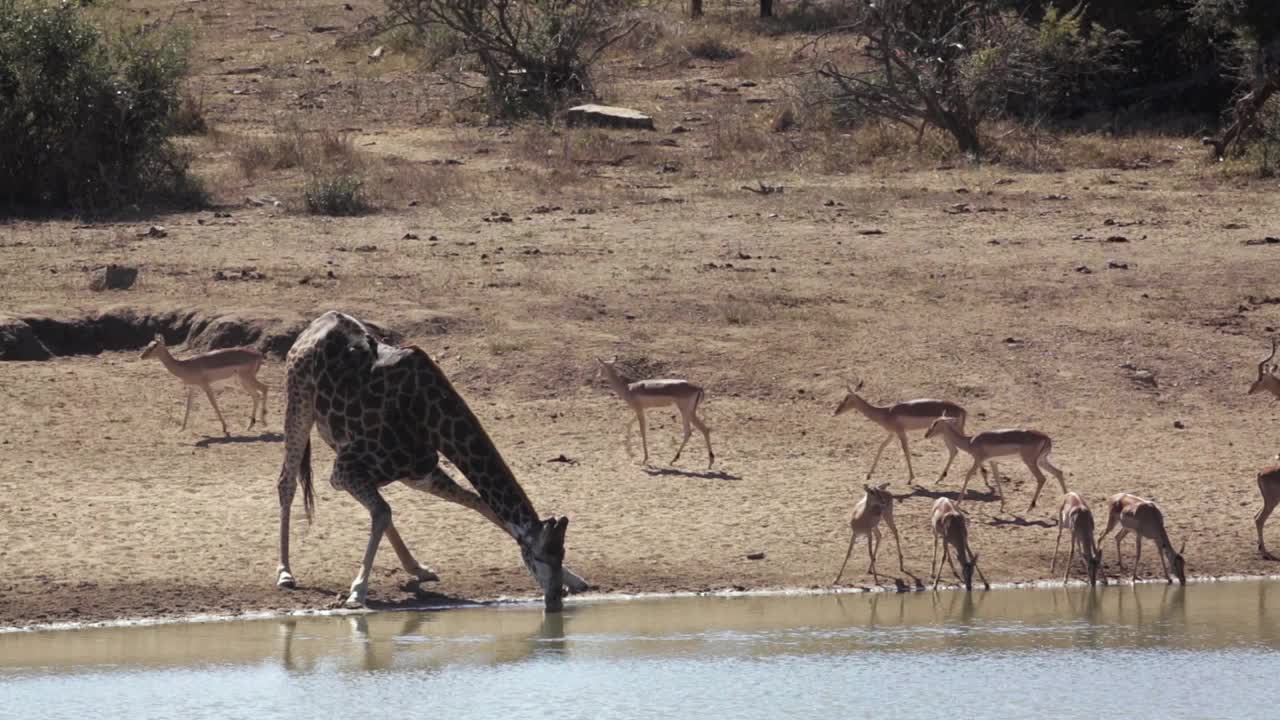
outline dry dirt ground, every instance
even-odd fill
[[[757,56],[803,39],[762,39],[739,61],[677,63],[656,71],[622,55],[609,61],[605,97],[654,113],[658,132],[565,132],[459,124],[434,112],[453,98],[450,85],[424,79],[394,55],[375,67],[312,26],[352,26],[376,4],[127,2],[137,17],[175,17],[198,30],[194,81],[219,136],[190,140],[224,217],[207,211],[107,223],[11,221],[0,225],[0,311],[66,313],[124,303],[141,308],[280,309],[314,316],[333,307],[401,327],[437,358],[485,424],[542,514],[568,514],[568,564],[604,593],[828,586],[847,545],[846,522],[882,434],[861,416],[831,417],[846,378],[862,378],[873,402],[935,395],[967,406],[972,430],[1029,425],[1053,436],[1056,461],[1100,513],[1105,496],[1125,490],[1159,500],[1193,575],[1274,573],[1254,549],[1252,517],[1260,503],[1253,477],[1277,452],[1274,398],[1244,394],[1280,317],[1276,283],[1280,245],[1245,244],[1280,232],[1275,181],[1234,181],[1203,165],[1203,151],[1191,139],[1147,138],[1141,162],[1039,173],[908,158],[832,168],[847,137],[768,132],[785,88],[766,77],[742,89],[742,73],[759,73]],[[353,579],[369,524],[364,510],[323,482],[332,454],[317,446],[317,522],[295,522],[293,569],[304,587],[291,593],[274,589],[283,366],[276,358],[262,372],[272,390],[266,434],[239,432],[224,442],[208,405],[198,398],[188,431],[180,431],[183,391],[160,365],[129,352],[0,365],[0,624],[327,606]],[[236,137],[267,134],[288,119],[347,132],[360,152],[400,156],[433,178],[374,215],[348,219],[313,218],[296,209],[297,170],[237,175]],[[532,596],[536,589],[511,541],[475,515],[397,485],[387,492],[405,541],[442,576],[427,599]],[[593,357],[615,355],[651,371],[703,383],[718,462],[709,473],[696,435],[678,466],[667,465],[680,425],[670,412],[651,414],[652,469],[623,448],[628,411],[593,374]],[[967,505],[986,576],[996,582],[1047,578],[1056,530],[1049,524],[1060,493],[1050,484],[1038,509],[1024,513],[1033,484],[1024,468],[1008,462],[1010,513],[981,492]],[[941,445],[912,437],[919,488],[910,485],[898,447],[887,447],[876,479],[892,481],[908,571],[925,576],[932,546],[926,516],[936,494],[957,492],[965,458],[942,485],[932,484],[945,458]],[[379,607],[420,601],[384,544],[369,595]],[[108,261],[140,266],[138,287],[108,294],[89,292],[85,270]],[[248,414],[248,396],[227,385],[220,404],[239,428]],[[255,267],[265,280],[214,281],[218,269]],[[869,584],[860,547],[845,583]],[[766,197],[739,189],[760,180],[786,190]],[[244,205],[245,196],[284,197],[282,207]],[[1106,543],[1106,574],[1117,575],[1114,543]],[[614,165],[573,155],[579,147],[617,161]],[[1145,575],[1159,572],[1155,550],[1147,544]],[[897,576],[891,541],[879,566]],[[152,223],[166,226],[167,238],[139,236]]]

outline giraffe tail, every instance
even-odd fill
[[[313,476],[311,462],[311,441],[309,437],[305,444],[301,463],[299,469],[300,481],[303,493],[304,509],[308,522],[312,521],[315,509],[314,504]]]

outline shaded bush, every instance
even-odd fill
[[[304,198],[307,211],[311,213],[338,216],[358,215],[371,211],[371,206],[363,190],[363,183],[357,176],[346,174],[319,175],[309,179],[304,188]]]
[[[478,61],[486,78],[489,103],[493,114],[506,118],[533,115],[548,117],[568,101],[592,94],[591,66],[603,51],[630,31],[619,31],[621,23],[613,19],[615,9],[608,0],[387,0],[390,25],[414,27],[419,37],[427,39],[452,36],[461,41],[461,47]]]
[[[188,159],[174,150],[168,139],[175,131],[175,114],[180,105],[179,84],[187,69],[188,41],[177,32],[137,27],[108,33],[97,28],[75,4],[56,4],[40,0],[0,0],[0,206],[12,209],[70,209],[87,212],[106,210],[151,198],[188,203],[199,200],[201,192],[187,175]]]

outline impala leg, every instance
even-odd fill
[[[625,447],[628,457],[633,457],[633,448],[631,443],[632,433],[632,428],[637,421],[637,416],[633,416],[626,426],[625,431]]]
[[[690,438],[692,433],[690,418],[690,413],[685,407],[681,406],[680,410],[683,428],[683,436],[682,441],[677,451],[670,464],[674,464],[679,458],[682,452]]]
[[[1049,460],[1049,455],[1046,451],[1038,460],[1037,465],[1041,466],[1048,470],[1059,482],[1063,494],[1067,493],[1068,489],[1065,483],[1065,478],[1064,473]]]
[[[1000,501],[1000,511],[1005,512],[1005,497],[1003,491],[1003,486],[1001,482],[996,461],[989,461],[991,468],[991,478],[994,483],[993,489],[996,491]],[[989,488],[992,487],[991,483],[987,483]]]
[[[264,395],[264,389],[259,388],[260,384],[245,374],[237,374],[237,378],[241,386],[250,396],[253,403],[249,420],[246,430],[252,429],[256,423],[258,411],[260,395]],[[262,410],[265,412],[265,405]]]
[[[643,410],[637,410],[636,413],[642,440],[643,456],[643,462],[646,466],[650,463],[647,449],[647,424]]]
[[[1257,532],[1258,544],[1258,548],[1263,558],[1269,560],[1275,560],[1276,558],[1266,550],[1263,530],[1265,523],[1276,507],[1280,502],[1280,493],[1273,498],[1263,495],[1264,503],[1263,508],[1258,512],[1254,519]]]
[[[944,434],[943,439],[945,445],[949,453],[947,462],[942,471],[935,484],[939,484],[947,475],[958,452],[957,448],[948,436]]]
[[[937,566],[937,570],[935,573],[935,565],[937,565],[937,554],[939,538],[935,532],[934,538],[932,558],[931,556],[930,574],[933,575],[933,590],[937,589],[941,567]]]
[[[889,529],[895,542],[895,546],[899,557],[899,563],[900,571],[906,573],[903,557],[900,544],[899,534],[891,512],[884,513],[883,521]]]
[[[866,476],[866,480],[870,480],[877,467],[883,451],[892,439],[895,436],[891,433],[885,437],[885,438],[878,448],[871,467],[868,471]]]
[[[984,586],[984,589],[990,590],[990,585],[985,576],[981,570],[975,559],[974,567],[978,575]]]
[[[1057,538],[1055,542],[1055,547],[1051,564],[1051,574],[1055,572],[1056,566],[1056,558],[1059,552],[1061,536],[1064,529],[1064,523],[1059,519]]]
[[[1123,528],[1117,533],[1115,538],[1117,563],[1119,570],[1123,571],[1124,569],[1121,551],[1121,540],[1128,535],[1128,530]],[[1109,532],[1110,527],[1108,529]]]
[[[878,574],[876,568],[876,557],[882,536],[881,531],[874,527],[868,543],[869,563],[868,569],[877,585],[879,584]]]
[[[226,422],[216,402],[215,396],[211,389],[211,385],[205,384],[203,388],[222,426],[225,437],[230,437]]]
[[[185,430],[187,426],[195,389],[193,386],[187,386],[186,391],[186,407],[182,424],[180,429]]]
[[[710,468],[714,463],[715,457],[710,438],[711,431],[709,427],[696,415],[696,407],[691,415],[690,422],[702,433],[708,452],[708,467]]]
[[[1142,542],[1142,537],[1140,533],[1134,532],[1135,542],[1135,557],[1133,569],[1133,581],[1137,583],[1140,563]]]
[[[981,464],[982,460],[974,458],[976,459],[966,474],[962,485],[959,497],[957,501],[957,505],[963,503],[967,488],[970,480]]]
[[[1035,478],[1037,485],[1030,504],[1027,510],[1029,512],[1035,508],[1038,498],[1047,479],[1036,463],[1034,458],[1028,458],[1024,457],[1024,462]]]
[[[1172,584],[1172,579],[1169,573],[1164,550],[1158,547],[1158,551],[1157,553],[1160,558],[1162,567],[1162,571],[1166,578],[1167,584]]]
[[[914,474],[908,444],[908,439],[904,430],[899,429],[896,433],[904,455],[908,469],[910,483],[914,483]]]
[[[858,535],[855,531],[851,537],[844,561],[837,576],[833,581],[833,585],[838,584],[845,570],[850,557]]]
[[[1073,538],[1073,541],[1069,542],[1069,547],[1068,560],[1067,560],[1064,572],[1064,586],[1068,582],[1072,564],[1074,557],[1075,543]]]

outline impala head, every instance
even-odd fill
[[[151,342],[146,346],[141,354],[141,359],[148,359],[153,357],[159,347],[164,347],[165,343],[163,338],[161,335],[157,334]]]
[[[972,591],[972,583],[974,572],[976,568],[978,559],[978,555],[975,553],[970,555],[967,559],[961,560],[961,572],[966,591]]]
[[[833,414],[837,416],[842,414],[853,408],[857,394],[863,386],[864,381],[860,380],[855,387],[851,382],[846,382],[847,393],[835,410]]]
[[[881,506],[892,505],[894,497],[887,489],[890,483],[886,482],[874,486],[863,483],[863,485],[866,496],[875,499]]]
[[[1276,390],[1280,390],[1280,381],[1272,374],[1276,366],[1270,363],[1275,357],[1277,350],[1277,340],[1273,338],[1271,354],[1258,364],[1258,376],[1249,389],[1247,394],[1254,394],[1268,388],[1268,385],[1274,385]]]
[[[523,562],[542,588],[544,595],[544,607],[547,612],[558,612],[562,609],[564,592],[563,563],[565,552],[565,535],[569,521],[567,517],[553,517],[535,524],[519,540]]]
[[[1102,564],[1102,549],[1099,545],[1092,554],[1086,553],[1085,558],[1090,586],[1096,586],[1098,574]]]
[[[932,422],[926,432],[925,438],[932,438],[942,433],[946,427],[954,428],[954,423],[956,419],[948,416],[944,414]]]

